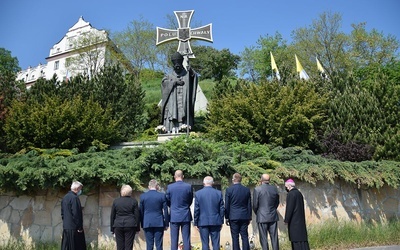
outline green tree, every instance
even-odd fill
[[[231,53],[228,49],[217,50],[209,46],[197,46],[193,47],[193,51],[196,56],[195,59],[190,60],[190,64],[192,68],[199,72],[202,79],[215,79],[215,81],[220,82],[224,76],[229,77],[235,76],[235,70],[237,69],[240,57]]]
[[[19,82],[15,81],[17,73],[20,69],[19,64],[17,58],[12,56],[11,52],[3,48],[0,48],[0,150],[7,150],[5,139],[5,133],[3,129],[11,104],[14,99],[20,99],[24,97],[24,93],[26,92],[26,88],[24,82]]]
[[[48,80],[44,78],[39,78],[31,88],[27,94],[28,100],[26,101],[40,102],[40,103],[44,102],[45,97],[48,96],[54,96],[59,94],[59,89],[61,85],[62,84],[58,81],[56,73],[53,77],[53,78]]]
[[[325,12],[319,16],[319,19],[314,20],[309,27],[300,28],[292,32],[293,45],[296,49],[296,53],[300,58],[304,58],[302,65],[306,70],[308,72],[316,73],[316,56],[321,63],[331,81],[336,82],[340,78],[346,77],[349,73],[353,71],[355,66],[352,62],[349,52],[350,48],[350,40],[348,35],[341,31],[342,19],[341,15],[337,13]]]
[[[120,121],[120,132],[124,140],[132,140],[134,136],[143,130],[145,123],[145,119],[143,115],[144,111],[144,99],[145,95],[140,82],[134,75],[124,75],[121,67],[117,66],[107,67],[103,68],[100,74],[97,74],[91,83],[93,84],[93,90],[92,88],[93,97],[102,107],[104,109],[111,108],[112,119]]]
[[[123,31],[119,32],[115,32],[112,37],[119,50],[123,52],[127,59],[131,63],[134,68],[135,72],[135,77],[139,78],[141,73],[143,69],[148,68],[146,69],[156,70],[158,66],[158,59],[155,36],[154,33],[155,28],[153,24],[145,20],[142,17],[138,20],[134,20],[128,24],[128,25]]]
[[[254,142],[269,143],[285,147],[292,146],[314,147],[316,142],[318,132],[322,126],[325,117],[324,110],[324,106],[326,101],[325,97],[316,92],[312,84],[301,81],[294,82],[292,85],[284,86],[275,81],[271,82],[265,81],[259,84],[252,84],[246,85],[231,95],[227,95],[217,99],[212,99],[209,104],[209,114],[207,122],[207,126],[209,135],[217,140],[232,141],[236,141],[244,143],[252,141]]]
[[[274,56],[280,72],[281,76],[289,75],[287,71],[291,72],[293,63],[286,63],[292,61],[288,59],[288,55],[293,56],[293,54],[290,55],[289,47],[286,42],[281,35],[277,31],[274,36],[269,35],[261,36],[257,41],[255,46],[246,47],[240,55],[241,57],[241,61],[239,66],[239,70],[241,77],[246,76],[252,80],[250,81],[257,82],[262,81],[273,76],[271,65],[271,61],[270,52],[272,52]]]
[[[0,48],[0,71],[1,75],[2,75],[6,73],[13,73],[16,75],[17,72],[20,71],[19,63],[17,58],[12,56],[11,52],[7,50],[4,48]]]
[[[110,119],[110,109],[102,109],[100,105],[91,99],[84,102],[80,97],[70,100],[62,100],[56,96],[44,98],[43,102],[23,102],[15,100],[13,101],[9,116],[6,121],[4,129],[6,133],[7,144],[11,150],[15,152],[28,147],[49,148],[77,148],[82,151],[86,150],[96,140],[106,144],[114,143],[119,140],[118,121]]]
[[[77,74],[79,73],[84,74],[90,77],[94,75],[99,72],[106,62],[106,58],[107,50],[110,48],[111,44],[106,31],[93,30],[89,32],[82,34],[76,38],[70,38],[68,42],[71,48],[72,57],[67,58],[66,63],[66,69],[72,73],[70,74]]]
[[[393,35],[389,35],[385,36],[382,32],[377,31],[379,30],[373,29],[368,32],[366,29],[366,23],[362,23],[358,24],[352,24],[353,29],[350,35],[350,46],[351,56],[358,70],[367,66],[373,66],[375,67],[379,65],[383,66],[391,63],[398,58],[399,41]]]
[[[99,72],[90,78],[86,75],[78,75],[70,79],[66,82],[60,82],[55,78],[50,80],[40,79],[31,89],[28,96],[28,101],[41,102],[48,96],[60,98],[62,100],[67,100],[72,101],[76,98],[81,98],[85,101],[92,100],[97,103],[105,110],[110,109],[108,113],[110,115],[109,119],[119,121],[118,126],[120,139],[125,140],[131,140],[139,133],[143,130],[145,122],[144,114],[144,98],[145,94],[139,81],[131,75],[124,72],[123,67],[116,65],[102,67]]]

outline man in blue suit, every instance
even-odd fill
[[[217,190],[212,187],[213,183],[213,178],[210,176],[206,176],[203,181],[204,187],[200,190],[196,192],[195,196],[194,219],[194,225],[199,230],[202,244],[202,250],[209,250],[209,238],[211,238],[212,246],[212,250],[219,250],[220,246],[220,233],[223,222],[224,212],[224,204],[221,191]]]
[[[234,173],[232,180],[233,184],[225,192],[225,215],[226,223],[230,228],[231,233],[233,250],[240,250],[239,239],[239,233],[242,241],[242,250],[250,250],[248,232],[248,226],[251,220],[252,216],[251,197],[251,193],[249,188],[242,185],[241,183],[242,177],[239,173]]]
[[[158,191],[159,186],[156,180],[151,179],[148,186],[149,190],[148,192],[141,194],[140,199],[141,225],[144,230],[146,241],[146,250],[152,250],[155,242],[156,250],[163,250],[163,240],[164,230],[167,230],[169,221],[168,209],[165,197],[166,196]]]
[[[174,175],[175,183],[169,184],[167,187],[166,196],[167,204],[170,208],[170,226],[171,246],[171,250],[177,250],[178,248],[179,230],[181,230],[183,243],[184,245],[184,250],[190,250],[191,246],[190,235],[190,223],[192,220],[192,215],[190,209],[193,199],[193,194],[191,185],[184,182],[183,181],[184,176],[182,170],[177,170]]]

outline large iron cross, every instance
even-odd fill
[[[213,43],[212,34],[212,23],[198,28],[191,29],[189,25],[193,14],[195,10],[188,10],[186,11],[174,11],[176,17],[178,21],[179,27],[177,30],[166,29],[157,27],[157,36],[156,45],[173,40],[178,40],[179,42],[177,51],[181,53],[182,55],[186,55],[191,58],[195,57],[191,49],[190,43],[190,39],[196,39],[208,41]]]

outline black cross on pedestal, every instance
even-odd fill
[[[189,25],[193,14],[195,10],[190,10],[186,11],[174,11],[176,17],[178,21],[179,27],[177,30],[166,29],[157,27],[157,36],[156,45],[166,42],[178,39],[179,43],[177,51],[191,58],[195,57],[192,52],[190,44],[190,40],[193,39],[204,40],[209,42],[213,42],[212,35],[212,23],[198,28],[191,29]]]

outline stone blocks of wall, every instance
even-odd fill
[[[333,183],[319,181],[317,185],[296,181],[297,187],[304,195],[306,211],[306,220],[309,227],[331,220],[355,221],[359,222],[364,221],[384,222],[393,217],[400,218],[400,190],[385,186],[379,189],[363,187],[359,187],[355,184],[348,183],[338,179]],[[49,190],[42,190],[34,196],[17,196],[12,193],[0,193],[0,246],[6,244],[10,240],[21,240],[28,244],[36,242],[61,242],[62,229],[61,208],[60,204],[62,198],[68,190],[59,191]],[[119,187],[101,187],[90,191],[84,190],[84,194],[80,196],[83,209],[85,234],[87,243],[105,249],[114,249],[115,241],[110,231],[110,213],[113,200],[119,196]],[[278,208],[280,220],[278,224],[280,240],[287,240],[287,229],[283,222],[286,200],[286,193],[282,184],[277,188],[280,192],[280,204]],[[135,249],[146,249],[143,229],[137,236],[135,242]],[[231,241],[229,226],[223,225],[221,233],[221,246],[227,241]],[[255,234],[255,243],[258,244],[258,233],[254,214],[249,230],[249,235]],[[200,246],[200,237],[198,231],[192,226],[192,245]],[[169,229],[164,233],[164,246],[168,249],[170,242]],[[135,192],[133,196],[139,201],[140,192]]]

